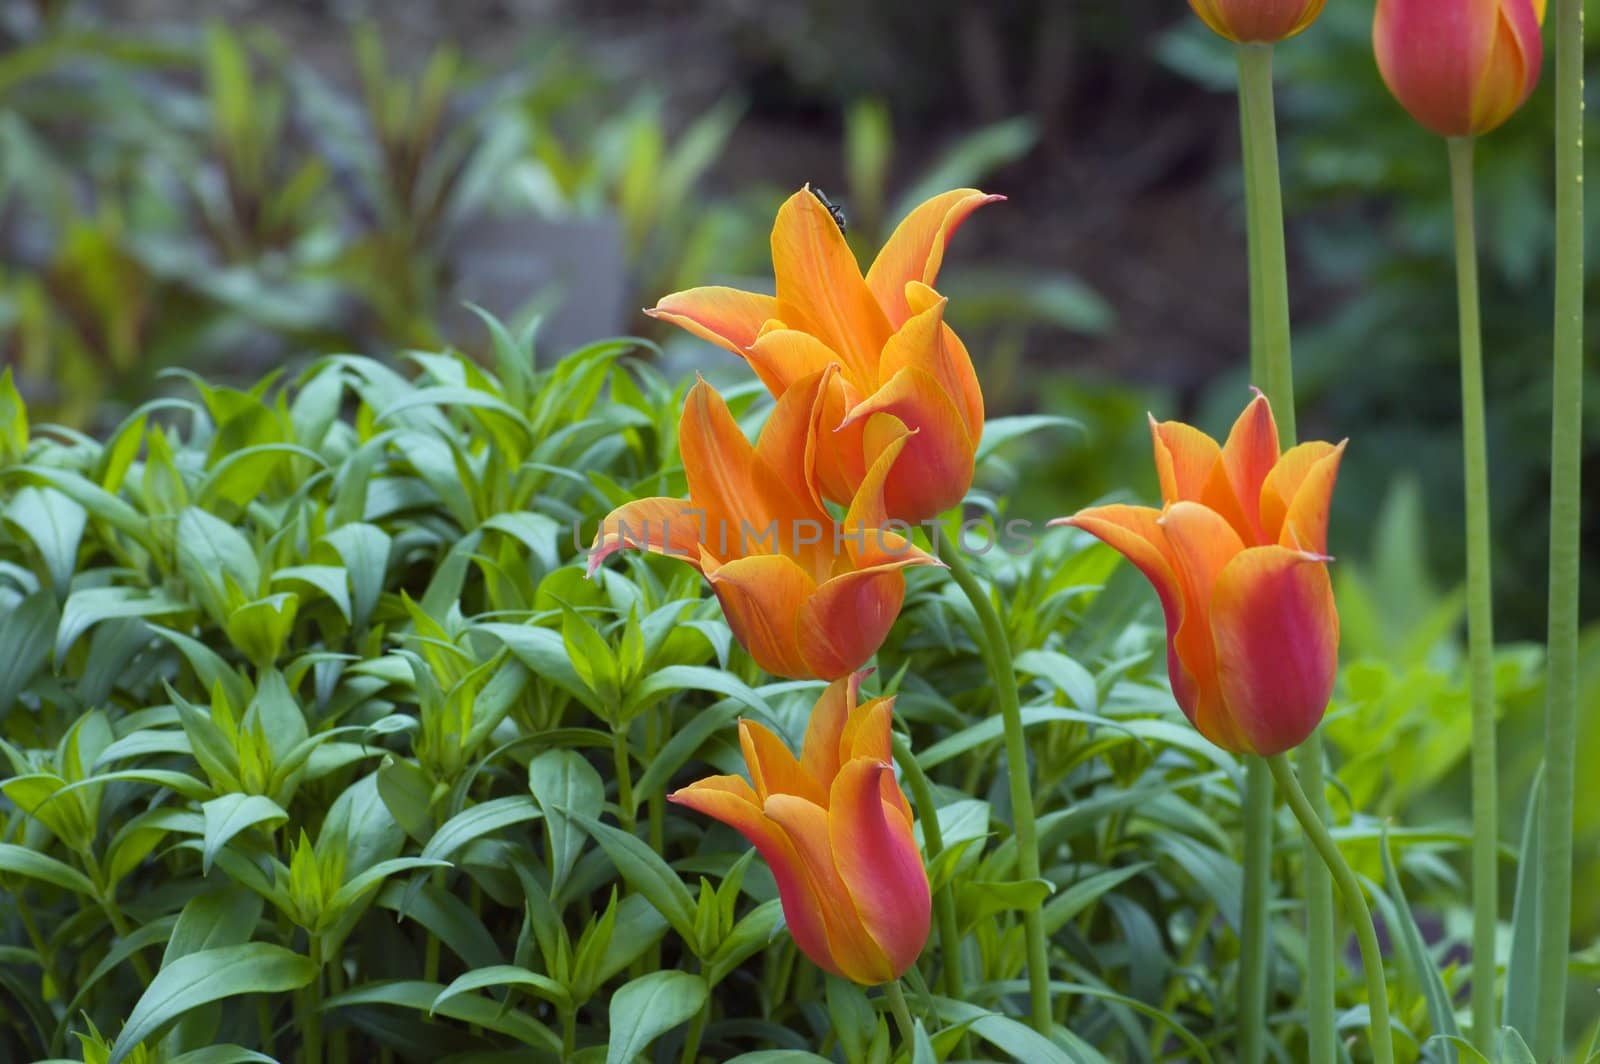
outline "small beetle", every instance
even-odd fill
[[[820,188],[812,187],[811,191],[816,198],[828,211],[842,233],[847,231],[847,219],[842,207],[832,202]]]

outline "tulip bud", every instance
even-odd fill
[[[1267,400],[1259,395],[1241,415],[1223,447],[1199,430],[1177,422],[1151,423],[1164,508],[1118,505],[1096,507],[1054,522],[1084,529],[1125,555],[1155,586],[1166,616],[1169,676],[1178,705],[1202,734],[1228,751],[1270,756],[1294,747],[1310,735],[1322,719],[1336,677],[1339,624],[1324,553],[1329,504],[1344,446],[1311,441],[1279,454],[1276,428]]]
[[[1217,34],[1236,43],[1272,44],[1296,35],[1307,28],[1320,14],[1327,0],[1189,0],[1191,8]]]
[[[742,833],[767,861],[776,880],[787,926],[798,947],[822,969],[867,986],[896,980],[918,959],[930,929],[931,897],[925,867],[913,835],[913,816],[891,768],[892,697],[856,704],[861,673],[831,683],[814,708],[799,759],[775,735],[753,721],[740,721],[740,741],[750,778],[716,775],[669,795],[670,800],[720,820]]]
[[[1546,0],[1378,0],[1373,31],[1377,67],[1390,91],[1420,124],[1443,137],[1462,137],[1483,134],[1499,126],[1524,103],[1537,84],[1542,60],[1541,28]]]

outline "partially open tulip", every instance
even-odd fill
[[[740,742],[750,777],[714,776],[669,795],[669,800],[718,819],[739,831],[755,846],[774,874],[789,931],[800,949],[824,970],[866,985],[893,981],[914,964],[929,935],[931,903],[928,879],[912,830],[914,818],[890,766],[892,698],[881,698],[857,705],[858,675],[833,681],[815,706],[798,760],[778,737],[755,722],[740,721]]]
[[[983,399],[968,351],[944,319],[946,300],[933,288],[947,243],[963,220],[978,206],[1004,198],[969,189],[946,192],[923,203],[904,218],[864,276],[830,210],[807,188],[786,200],[777,216],[771,238],[776,296],[719,287],[702,287],[666,296],[649,313],[744,357],[775,397],[831,365],[840,368],[830,385],[817,448],[816,470],[824,498],[847,506],[872,467],[908,431],[912,432],[883,488],[888,516],[911,523],[924,521],[959,503],[970,486],[984,421]]]
[[[690,392],[680,421],[679,443],[690,499],[646,498],[621,506],[603,520],[588,561],[590,574],[614,551],[631,546],[681,558],[703,573],[720,602],[735,636],[763,669],[783,677],[836,679],[863,665],[879,648],[898,614],[904,596],[904,567],[940,564],[897,533],[884,529],[884,481],[906,443],[904,433],[890,440],[860,484],[843,521],[836,521],[819,498],[814,471],[816,443],[834,369],[830,367],[799,381],[780,398],[755,447],[751,446],[718,393],[702,380]]]
[[[1272,44],[1304,31],[1320,14],[1327,0],[1189,0],[1191,7],[1212,30],[1227,39],[1239,43]]]
[[[1330,499],[1345,444],[1303,443],[1280,455],[1275,423],[1267,400],[1258,394],[1236,422],[1224,446],[1190,425],[1150,421],[1164,508],[1114,505],[1091,508],[1053,523],[1080,527],[1119,551],[1153,583],[1165,611],[1170,679],[1179,705],[1201,734],[1228,751],[1269,756],[1296,746],[1312,733],[1322,718],[1336,675],[1339,626],[1324,550]]]
[[[1542,60],[1541,26],[1546,8],[1545,0],[1378,0],[1373,30],[1376,59],[1382,78],[1396,99],[1426,128],[1447,138],[1483,134],[1499,126],[1525,102],[1537,84]]]

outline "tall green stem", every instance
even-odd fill
[[[1370,911],[1361,886],[1291,768],[1287,756],[1280,754],[1267,759],[1274,779],[1304,831],[1339,887],[1349,914],[1355,926],[1369,998],[1371,1047],[1375,1064],[1393,1064],[1394,1056],[1383,961]]]
[[[897,734],[893,738],[893,753],[911,790],[918,817],[923,826],[926,860],[931,868],[943,851],[942,829],[938,819],[938,810],[929,781],[904,738]],[[942,961],[942,974],[946,993],[953,997],[961,997],[964,985],[960,952],[960,939],[955,910],[952,884],[947,881],[934,892],[932,902]]]
[[[309,944],[309,955],[315,973],[311,981],[303,991],[302,1020],[302,1042],[299,1060],[304,1064],[321,1064],[323,1044],[321,1019],[323,954],[321,936],[311,933]]]
[[[1240,45],[1237,52],[1245,160],[1248,226],[1251,232],[1252,373],[1272,404],[1282,445],[1288,448],[1295,440],[1296,428],[1286,256],[1270,45]],[[1306,841],[1303,888],[1307,913],[1307,986],[1309,1059],[1316,1064],[1335,1060],[1334,991],[1335,944],[1332,881]],[[1297,758],[1316,814],[1327,819],[1322,776],[1323,752],[1320,730],[1303,742]],[[1246,876],[1259,875],[1259,868],[1250,868],[1248,851]],[[1247,960],[1253,943],[1245,944]]]
[[[951,575],[970,602],[980,626],[980,645],[1001,713],[1020,875],[1024,880],[1040,878],[1040,864],[1033,799],[1029,782],[1026,745],[1012,654],[1005,629],[984,587],[969,569],[957,542],[940,536],[937,554],[948,567]],[[1052,1024],[1049,987],[1048,957],[1042,909],[1035,907],[1024,913],[1032,1026],[1042,1033],[1048,1033]]]
[[[1448,140],[1454,213],[1457,272],[1466,530],[1467,612],[1472,740],[1471,754],[1472,792],[1473,972],[1471,1004],[1473,1044],[1486,1053],[1491,1051],[1495,1029],[1495,942],[1498,911],[1496,718],[1493,687],[1492,593],[1486,412],[1479,310],[1473,181],[1473,138],[1467,137]]]
[[[905,996],[898,980],[884,984],[883,988],[898,1027],[909,1058],[914,1055],[915,1029]]]
[[[1548,627],[1548,672],[1545,729],[1545,787],[1540,838],[1537,1024],[1534,1033],[1534,1052],[1540,1060],[1560,1059],[1564,1046],[1565,996],[1571,920],[1573,803],[1576,735],[1580,561],[1584,260],[1583,181],[1583,86],[1584,36],[1582,0],[1558,0],[1555,6],[1556,172],[1555,301]]]
[[[1238,1010],[1240,1064],[1259,1064],[1264,1058],[1271,940],[1268,913],[1271,889],[1271,864],[1273,833],[1272,781],[1269,770],[1262,758],[1251,756],[1246,765],[1246,784],[1241,821],[1244,838],[1243,921],[1241,936],[1241,967]]]

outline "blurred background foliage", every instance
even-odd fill
[[[969,183],[1008,195],[963,231],[942,282],[954,322],[976,354],[993,413],[1065,412],[1081,431],[1011,444],[990,484],[1020,516],[1044,519],[1117,492],[1152,499],[1145,411],[1222,430],[1244,396],[1247,315],[1232,56],[1173,0],[763,4],[739,0],[432,0],[395,6],[355,0],[214,3],[206,23],[178,0],[18,0],[0,10],[0,349],[36,419],[93,432],[178,383],[161,371],[185,367],[235,384],[327,353],[482,347],[484,334],[469,302],[518,325],[539,316],[552,351],[629,331],[660,342],[663,373],[731,371],[731,360],[638,314],[665,292],[699,283],[770,284],[766,237],[776,203],[807,180],[844,205],[857,252],[867,256],[908,205],[930,191]],[[1331,736],[1346,758],[1341,780],[1355,806],[1424,820],[1465,816],[1455,313],[1445,152],[1387,97],[1369,56],[1370,2],[1333,3],[1311,31],[1277,51],[1303,436],[1351,438],[1333,520],[1348,664]],[[1479,150],[1502,684],[1509,796],[1526,795],[1541,704],[1550,337],[1550,97],[1546,91]],[[1591,776],[1584,816],[1587,898],[1600,895],[1600,786]],[[1590,669],[1583,759],[1600,758],[1600,677]],[[1600,472],[1600,420],[1590,421],[1588,470]],[[1600,490],[1586,491],[1588,528],[1600,528]],[[1592,589],[1600,555],[1590,536],[1584,582]],[[1600,933],[1600,913],[1578,913],[1581,935]],[[1520,796],[1503,822],[1520,823]]]

